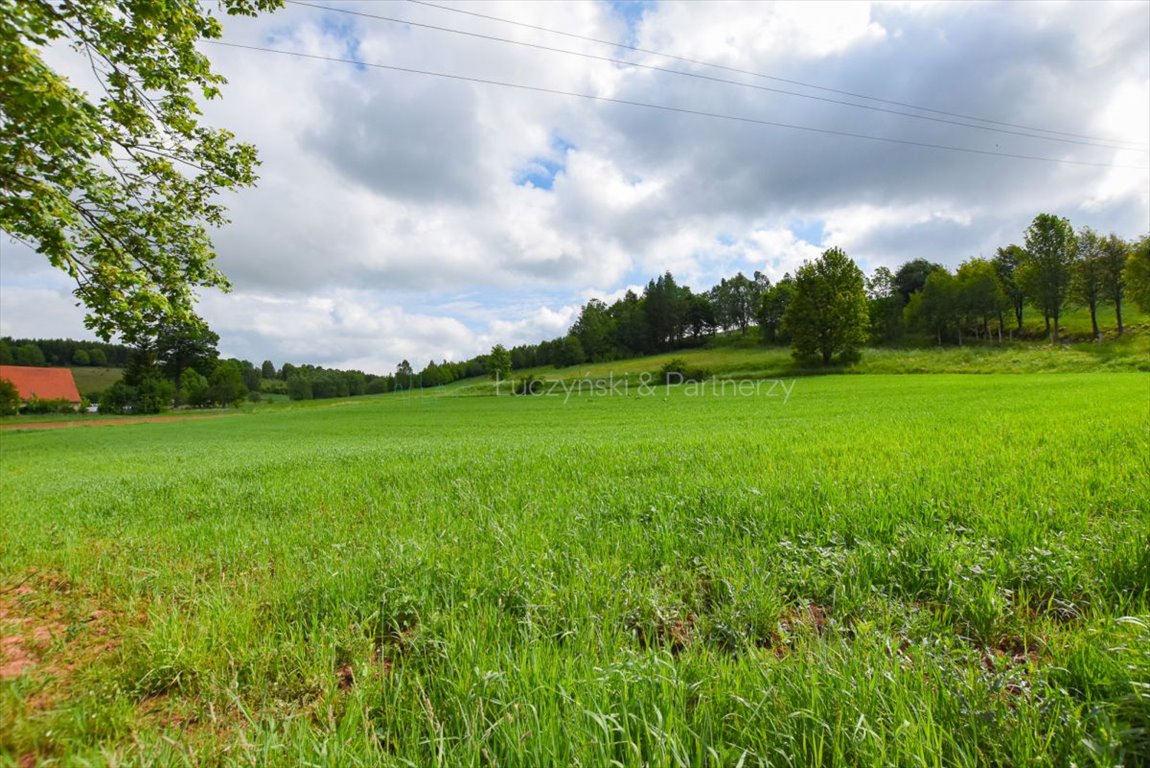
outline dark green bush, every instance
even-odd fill
[[[711,374],[707,369],[690,366],[684,358],[673,358],[662,366],[659,376],[662,382],[667,385],[672,385],[687,382],[699,382],[710,378]]]

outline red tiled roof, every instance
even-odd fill
[[[70,369],[39,367],[0,365],[0,379],[10,380],[15,386],[22,401],[27,401],[32,399],[49,400],[63,399],[78,404],[81,399]]]

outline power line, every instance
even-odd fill
[[[589,100],[759,125],[894,144],[967,153],[994,157],[1105,168],[1125,168],[1137,170],[1150,170],[1146,167],[1113,164],[1001,152],[863,134],[846,131],[793,124],[714,112],[635,101],[476,77],[400,66],[366,62],[359,60],[212,40],[207,40],[207,44],[315,60],[421,75],[527,91],[579,98]]]
[[[917,114],[836,99],[680,70],[528,42],[375,14],[316,4],[299,0],[285,0],[290,4],[311,8],[487,40],[626,66],[650,70],[756,90],[915,119],[952,125],[995,133],[1008,134],[1028,138],[1109,149],[1146,152],[1150,150],[1136,150],[1111,143],[1100,143],[1076,139],[1047,136],[1004,128],[973,124],[950,119]]]
[[[1017,129],[1046,133],[1073,138],[1133,145],[1140,148],[1147,146],[1142,143],[1061,131],[995,120],[961,113],[951,112],[913,104],[776,76],[702,60],[680,56],[609,40],[601,39],[497,16],[447,6],[425,0],[406,0],[411,3],[454,13],[490,20],[534,30],[657,56],[690,64],[712,68],[841,95],[967,120],[975,121]]]

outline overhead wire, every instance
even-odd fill
[[[1150,150],[1137,150],[1112,143],[1101,143],[1086,140],[1043,135],[1016,130],[969,123],[951,119],[918,114],[794,91],[665,67],[523,41],[393,17],[297,0],[286,0],[289,4],[442,32],[611,63],[622,66],[644,69],[707,81],[827,103],[842,106],[914,119],[958,126],[978,130],[1041,140],[1118,150],[1146,152]]]
[[[1063,131],[1003,121],[929,107],[816,84],[708,61],[668,53],[615,41],[603,39],[581,34],[445,5],[427,0],[405,0],[410,3],[449,12],[530,29],[660,57],[694,65],[707,67],[855,98],[967,120],[971,120],[1011,128],[1081,139],[1131,145],[1139,148],[1148,147],[1144,143]]]
[[[594,101],[751,124],[900,145],[973,154],[984,156],[1060,164],[1107,168],[1123,168],[1139,170],[1149,170],[1144,167],[996,151],[857,133],[848,131],[795,124],[668,105],[637,101],[478,77],[395,65],[367,62],[361,60],[214,40],[206,41],[212,45],[356,66],[474,83],[524,91],[578,98]]]

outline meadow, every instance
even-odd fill
[[[73,366],[71,370],[78,389],[81,395],[86,396],[101,392],[114,384],[121,379],[123,371],[119,368],[103,367]]]
[[[409,765],[480,766],[1141,765],[1150,753],[1150,375],[1131,372],[826,376],[787,380],[792,389],[691,396],[683,387],[550,397],[483,397],[477,388],[262,406],[230,417],[108,427],[0,432],[0,634],[10,658],[0,679],[0,762],[54,765]]]

